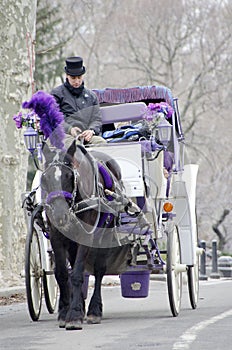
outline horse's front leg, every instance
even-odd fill
[[[51,242],[55,257],[55,275],[57,282],[59,286],[60,294],[59,298],[58,315],[59,327],[64,329],[65,325],[65,321],[67,312],[68,312],[70,299],[70,290],[69,275],[66,264],[66,251],[63,244],[62,240],[60,238],[60,234],[56,232],[51,233]]]
[[[106,257],[105,250],[103,249],[99,249],[101,250],[98,250],[94,266],[94,272],[95,282],[94,291],[88,308],[87,317],[87,323],[92,324],[96,324],[101,323],[102,314],[103,308],[101,292],[101,288],[102,280],[105,274],[106,270]]]
[[[66,316],[66,322],[65,326],[66,330],[81,330],[85,314],[85,303],[82,290],[82,287],[84,279],[84,270],[86,257],[89,249],[89,247],[79,246],[77,255],[76,260],[71,273],[72,294],[71,297],[70,306],[68,312]]]

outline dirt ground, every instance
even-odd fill
[[[26,295],[24,294],[14,294],[14,295],[7,297],[0,297],[0,306],[8,305],[19,302],[23,302],[26,301]]]

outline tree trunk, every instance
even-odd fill
[[[230,212],[228,209],[224,209],[224,210],[220,218],[216,223],[217,224],[212,225],[212,228],[214,232],[215,232],[218,237],[219,241],[219,247],[218,247],[220,251],[223,251],[225,246],[227,242],[226,235],[223,235],[222,231],[219,228],[220,225],[222,224],[226,217]]]
[[[35,32],[36,10],[37,0],[31,0],[18,1],[12,0],[1,0],[0,5],[0,24],[1,28],[0,33],[1,51],[0,72],[1,76],[0,81],[0,94],[1,98],[0,109],[1,122],[0,135],[0,243],[0,287],[5,286],[14,285],[20,281],[20,273],[23,269],[24,259],[24,246],[26,234],[26,229],[24,213],[21,207],[21,194],[25,191],[26,187],[27,164],[28,154],[24,146],[22,130],[18,131],[12,117],[20,111],[22,101],[27,100],[32,93],[31,84],[32,73],[31,66],[32,51],[28,57],[28,47],[31,48],[30,38],[34,38]]]

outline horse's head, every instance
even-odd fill
[[[42,174],[41,179],[41,187],[45,203],[46,212],[51,223],[58,229],[62,231],[69,225],[71,217],[73,218],[73,212],[72,210],[77,203],[89,198],[93,195],[95,188],[93,174],[93,166],[90,160],[86,156],[87,152],[81,147],[76,147],[75,140],[68,149],[66,153],[57,150],[53,151],[45,144],[43,148],[43,152],[45,159],[45,170]],[[83,218],[80,214],[80,218],[83,219]]]
[[[66,153],[56,150],[52,150],[45,144],[43,148],[43,153],[45,157],[45,170],[42,174],[41,179],[41,187],[45,203],[45,207],[48,214],[49,219],[56,227],[65,226],[68,222],[69,218],[68,215],[68,211],[72,203],[74,194],[75,184],[75,173],[73,165],[73,159],[75,151],[75,147],[73,145],[68,149]]]

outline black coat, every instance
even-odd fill
[[[102,121],[100,109],[97,97],[95,93],[85,87],[79,96],[72,94],[67,87],[63,84],[53,89],[51,93],[55,98],[60,108],[60,110],[64,115],[65,121],[64,128],[66,133],[69,133],[71,128],[75,126],[79,127],[83,131],[89,129],[94,130],[95,134],[98,135],[101,133]]]

